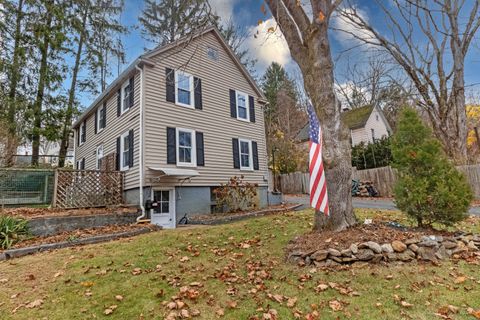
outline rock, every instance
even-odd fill
[[[412,252],[417,253],[419,248],[416,244],[410,244],[408,247]]]
[[[441,242],[443,241],[443,237],[441,236],[430,235],[428,236],[422,236],[421,240],[424,241],[432,241]]]
[[[326,263],[325,261],[315,261],[314,259],[313,263],[315,266],[316,267],[324,267]]]
[[[305,258],[305,265],[307,266],[311,265],[312,261],[310,257],[308,256],[306,257]]]
[[[387,254],[386,258],[387,257],[389,261],[396,261],[398,259],[397,254],[393,253],[387,253]]]
[[[357,245],[353,243],[354,244],[351,244],[350,248],[349,248],[354,255],[358,253],[358,247]]]
[[[329,250],[328,248],[328,252],[331,256],[335,256],[337,257],[341,256],[341,252],[335,249],[331,248]]]
[[[391,243],[392,247],[395,252],[403,252],[407,249],[407,245],[400,241],[398,241],[396,240]]]
[[[469,241],[471,242],[468,242],[467,247],[469,250],[474,251],[478,251],[478,247],[475,245],[473,241]]]
[[[316,261],[322,261],[327,259],[328,255],[328,251],[326,250],[319,250],[315,252],[309,257],[313,260]]]
[[[351,257],[352,255],[352,251],[350,249],[346,249],[341,251],[341,255],[344,257]]]
[[[430,247],[420,247],[418,250],[418,255],[421,259],[426,261],[437,262],[437,259],[435,255],[436,252],[434,248]]]
[[[457,247],[457,243],[455,242],[449,241],[445,241],[441,244],[447,249],[453,249]]]
[[[381,253],[382,251],[382,250],[381,246],[377,243],[372,241],[368,241],[368,242],[363,243],[358,246],[361,249],[365,249],[367,248],[371,250],[376,253]]]
[[[356,258],[357,256],[358,260],[365,261],[371,260],[375,255],[373,251],[370,249],[360,249],[356,255]]]
[[[415,236],[414,238],[410,238],[404,241],[405,244],[407,245],[416,244],[420,242],[420,239],[416,238]]]
[[[353,262],[358,261],[358,258],[354,256],[350,256],[352,257],[346,257],[342,258],[342,261],[345,263],[349,263]]]
[[[397,259],[405,262],[413,260],[414,256],[412,258],[412,256],[409,252],[409,250],[408,250],[401,253],[397,253]]]
[[[381,249],[382,247],[382,252],[387,253],[393,253],[394,251],[394,250],[391,244],[387,243],[386,244],[382,244]]]
[[[445,247],[443,245],[436,251],[435,255],[438,259],[443,260],[447,259],[449,256]]]
[[[333,266],[337,266],[341,265],[339,263],[334,261],[330,259],[327,259],[325,262],[325,266],[329,267]]]
[[[341,257],[335,256],[331,256],[330,259],[338,263],[342,263],[343,261]]]
[[[418,246],[423,247],[434,247],[438,246],[438,242],[434,240],[428,239],[427,240],[423,240],[417,244]]]

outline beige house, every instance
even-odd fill
[[[382,111],[377,107],[368,105],[366,106],[345,111],[342,114],[342,118],[349,127],[351,134],[351,141],[353,147],[362,143],[366,144],[374,142],[377,139],[390,136],[392,132],[391,128]],[[305,144],[305,148],[308,148],[309,132],[309,124],[307,123],[303,129],[297,134],[296,139],[299,144]]]
[[[259,206],[266,206],[269,198],[267,187],[268,177],[266,143],[263,110],[265,99],[261,91],[215,28],[210,28],[194,35],[181,39],[172,44],[157,48],[139,57],[109,86],[79,118],[74,125],[75,135],[75,162],[78,169],[91,170],[105,168],[107,159],[116,159],[114,169],[125,171],[125,196],[128,203],[139,204],[145,216],[151,218],[152,222],[168,228],[175,227],[177,221],[185,214],[211,213],[215,204],[213,193],[214,188],[227,182],[233,176],[244,176],[245,181],[258,184]]]

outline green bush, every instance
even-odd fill
[[[5,215],[0,215],[0,249],[7,249],[11,247],[15,243],[19,241],[23,238],[29,235],[28,221],[24,219],[17,218]]]
[[[356,167],[359,170],[382,167],[390,165],[392,160],[391,149],[391,142],[389,137],[384,137],[380,139],[376,139],[374,143],[370,143],[366,144],[363,142],[357,145],[352,147],[352,166]]]
[[[451,225],[464,219],[472,198],[472,192],[464,176],[457,170],[444,153],[438,140],[433,137],[430,129],[424,125],[414,109],[405,109],[401,113],[397,129],[392,142],[393,166],[398,169],[399,177],[395,187],[395,200],[398,208],[417,221],[418,225],[422,227],[438,223],[445,225]]]

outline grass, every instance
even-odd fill
[[[447,310],[448,304],[458,308],[458,313],[449,315],[454,319],[472,319],[467,308],[480,309],[480,277],[478,264],[469,264],[465,262],[445,262],[440,266],[424,264],[354,267],[339,271],[324,271],[311,268],[300,268],[284,262],[284,248],[290,239],[311,229],[313,214],[311,210],[253,219],[227,225],[170,230],[102,244],[48,252],[0,263],[0,319],[163,319],[169,312],[163,302],[180,293],[180,288],[199,281],[201,287],[189,286],[200,294],[195,300],[181,298],[191,308],[200,311],[199,319],[247,319],[256,316],[260,319],[267,310],[274,309],[278,312],[278,319],[293,319],[296,311],[304,317],[315,310],[321,319],[441,319],[434,313]],[[391,216],[403,221],[401,213],[360,210],[356,212],[360,219],[382,216]],[[480,220],[472,220],[460,226],[480,233]],[[315,289],[319,283],[330,283],[339,289],[329,288],[318,293]],[[295,307],[288,307],[286,298],[298,298]],[[103,314],[112,304],[117,306],[110,315]],[[341,306],[342,310],[334,311],[331,306]],[[224,317],[217,314],[219,309],[224,310]],[[359,294],[345,295],[341,293],[355,292]],[[123,300],[117,301],[116,295],[121,295]]]

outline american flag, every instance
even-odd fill
[[[309,162],[310,184],[309,188],[310,190],[310,205],[317,210],[322,212],[327,216],[329,216],[329,208],[328,201],[327,184],[325,176],[324,166],[322,156],[322,143],[323,145],[321,127],[314,109],[310,101],[308,103],[307,108],[310,126],[309,137],[310,137],[309,150]]]

